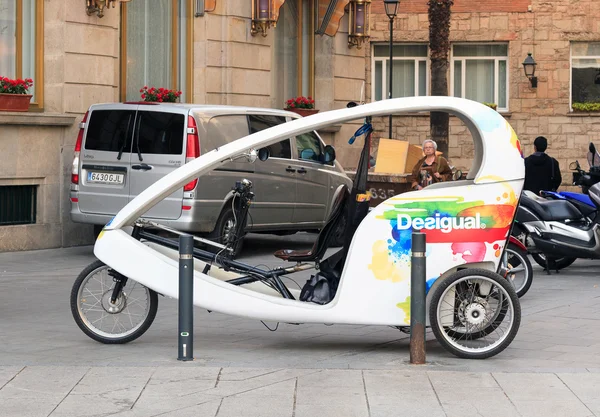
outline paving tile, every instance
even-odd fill
[[[534,417],[565,416],[592,416],[591,412],[561,380],[556,374],[538,374],[494,373],[493,376],[521,415]]]
[[[218,412],[218,417],[271,417],[292,416],[294,412],[294,398],[296,383],[295,379],[273,384],[224,398]]]
[[[15,366],[0,366],[0,389],[11,380],[17,376],[24,368],[25,367]]]
[[[147,384],[155,370],[153,368],[131,367],[125,368],[113,367],[97,368],[91,369],[53,413],[53,417],[72,416],[82,417],[87,416],[97,416],[100,410],[105,415],[128,410],[133,406]]]
[[[597,416],[600,416],[600,373],[576,374],[569,374],[561,373],[556,375],[589,410]]]
[[[87,368],[62,367],[28,367],[23,370],[0,390],[1,413],[3,417],[12,417],[47,416],[65,399],[88,370]]]

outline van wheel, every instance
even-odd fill
[[[240,219],[235,219],[233,210],[230,206],[223,209],[223,210],[217,221],[213,232],[209,235],[209,239],[215,242],[231,247],[234,251],[230,252],[224,252],[234,259],[240,254],[243,246],[244,233],[240,236],[235,236],[236,222]],[[209,246],[209,251],[217,253],[223,250],[220,248]],[[244,219],[244,227],[246,223],[246,219]]]
[[[103,229],[104,227],[104,225],[93,225],[94,239],[95,240],[96,240]]]
[[[345,244],[345,239],[347,221],[345,213],[340,220],[332,236],[330,246],[333,247],[341,247]]]

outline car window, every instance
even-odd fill
[[[313,132],[309,132],[296,136],[296,143],[298,154],[298,158],[302,160],[314,161],[319,163],[323,161],[323,157],[324,149],[322,144],[318,136]]]
[[[138,114],[138,122],[136,126],[136,141],[133,151],[143,154],[163,154],[180,155],[183,151],[184,129],[185,118],[184,115],[175,113],[155,112],[140,111]]]
[[[245,115],[222,115],[211,117],[206,126],[206,137],[202,137],[200,146],[203,153],[210,151],[248,135],[248,127],[246,117]]]
[[[249,115],[248,118],[250,129],[250,133],[255,133],[263,130],[286,122],[286,118],[284,116],[262,115]],[[276,158],[291,159],[291,144],[289,138],[278,143],[270,145],[268,147],[270,153],[270,157]]]
[[[291,159],[291,147],[289,139],[268,146],[269,152],[270,157],[276,158]]]
[[[114,152],[118,152],[122,151],[126,153],[130,152],[131,148],[131,134],[133,126],[135,111],[121,110],[93,110],[91,114],[88,126],[86,139],[83,147],[88,150],[93,150]]]

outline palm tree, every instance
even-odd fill
[[[451,8],[454,2],[453,0],[428,0],[429,36],[429,41],[431,65],[431,96],[448,96],[448,83],[447,76],[449,61],[449,51],[450,45],[449,36],[450,30]],[[444,112],[432,112],[430,116],[430,128],[431,138],[438,143],[438,150],[448,156],[449,114]]]

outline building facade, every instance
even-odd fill
[[[253,15],[253,0],[133,0],[87,13],[88,3],[104,6],[106,2],[82,0],[0,0],[0,76],[34,79],[34,92],[28,113],[0,112],[0,251],[34,249],[92,243],[92,227],[70,222],[69,188],[73,153],[79,123],[88,107],[97,102],[138,101],[143,85],[180,89],[186,102],[282,108],[286,99],[302,95],[314,97],[320,111],[344,107],[348,101],[386,99],[389,59],[389,22],[381,0],[372,0],[366,22],[371,34],[361,47],[349,44],[349,32],[356,32],[358,15],[348,11],[363,3],[352,0],[256,0],[256,5],[270,4],[268,19],[259,21],[260,7]],[[600,7],[595,0],[533,0],[493,1],[455,0],[452,10],[449,94],[496,104],[521,138],[525,154],[530,154],[534,137],[544,134],[550,142],[548,153],[560,160],[565,185],[569,185],[568,162],[584,158],[589,141],[600,143],[600,113],[574,111],[573,103],[600,101]],[[429,94],[429,65],[427,0],[401,0],[394,26],[393,97]],[[361,149],[346,143],[361,121],[331,128],[321,133],[326,141],[335,146],[339,160],[349,170],[355,166]],[[467,169],[474,152],[468,130],[455,117],[450,120],[449,157],[452,164]],[[429,136],[428,114],[393,117],[393,138],[419,143]],[[533,88],[521,65],[529,52],[536,61],[537,88]],[[379,137],[388,137],[388,118],[375,119],[374,155]],[[276,27],[267,24],[276,18]]]

